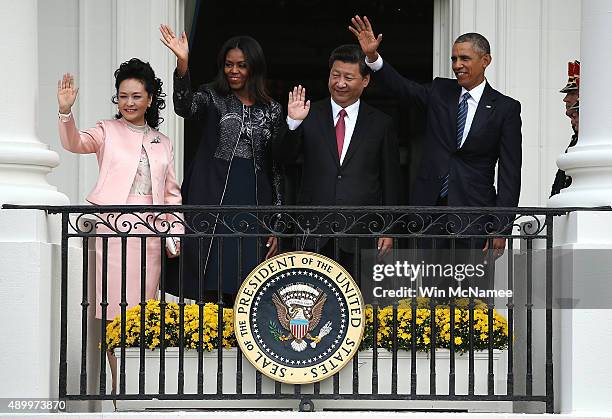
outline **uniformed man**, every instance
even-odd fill
[[[566,85],[559,91],[566,94],[563,100],[566,106],[566,110],[573,106],[579,97],[579,90],[580,68],[580,62],[576,60],[572,62],[568,62],[568,80]]]
[[[563,100],[566,106],[566,114],[570,119],[574,133],[568,146],[565,151],[567,153],[568,149],[576,144],[578,139],[579,117],[579,80],[580,64],[578,61],[568,62],[568,81],[566,85],[560,92],[566,94]],[[571,177],[566,175],[563,170],[558,169],[551,190],[551,196],[558,194],[561,190],[570,186],[572,181]]]
[[[566,109],[566,114],[570,119],[574,133],[568,146],[565,151],[576,144],[578,139],[579,102],[580,62],[576,60],[572,62],[568,62],[568,80],[566,84],[559,92],[566,94],[563,99]],[[551,190],[550,196],[556,195],[563,189],[571,185],[572,180],[570,176],[567,176],[563,170],[559,169],[556,174]]]

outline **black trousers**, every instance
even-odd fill
[[[347,252],[340,247],[339,242],[336,246],[336,239],[330,239],[324,246],[319,249],[318,253],[329,258],[334,260],[344,267],[357,283],[360,284],[360,280],[358,276],[360,269],[359,265],[360,261],[360,251],[358,248],[356,253]]]
[[[490,288],[494,287],[494,259],[486,255],[483,251],[487,239],[481,238],[453,238],[456,227],[464,228],[457,222],[458,218],[450,214],[437,214],[432,217],[432,223],[425,228],[425,233],[434,237],[425,237],[419,240],[419,250],[425,263],[445,267],[451,266],[455,275],[451,277],[437,273],[423,277],[423,286],[444,289],[460,287],[465,288],[471,287]],[[469,276],[460,273],[467,265],[484,271],[484,276]],[[448,207],[448,197],[438,198],[436,206],[441,207]]]

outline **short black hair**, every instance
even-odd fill
[[[329,59],[329,69],[331,69],[335,61],[340,61],[346,63],[355,63],[359,64],[359,68],[360,74],[364,77],[370,74],[371,70],[365,63],[365,54],[357,44],[346,44],[336,47],[331,53]]]
[[[252,99],[259,103],[269,104],[272,100],[266,88],[266,79],[267,67],[262,47],[255,39],[249,36],[241,35],[228,39],[222,46],[219,51],[217,59],[217,74],[211,85],[214,90],[219,94],[223,96],[229,95],[232,91],[224,71],[226,57],[229,51],[233,49],[239,49],[244,54],[248,70],[248,77],[246,81],[247,90]]]
[[[137,58],[134,58],[122,63],[114,73],[116,93],[111,99],[114,104],[118,104],[118,93],[120,84],[127,79],[135,79],[141,81],[144,85],[147,92],[152,99],[150,107],[148,107],[145,113],[145,118],[147,125],[156,130],[163,121],[159,111],[165,108],[165,94],[162,90],[163,81],[156,77],[152,68],[148,62],[144,62]],[[114,117],[119,120],[122,116],[119,111]]]
[[[468,42],[472,44],[474,50],[482,55],[486,54],[490,54],[490,45],[487,39],[482,35],[478,33],[466,33],[459,36],[455,41],[455,43]]]

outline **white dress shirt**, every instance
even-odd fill
[[[483,82],[469,91],[471,97],[467,100],[468,108],[461,146],[463,145],[469,133],[478,105],[483,93],[486,83],[486,78]],[[366,56],[365,61],[367,66],[374,72],[380,70],[383,66],[383,60],[381,55],[379,54],[377,59],[373,62],[369,62]],[[460,103],[463,96],[468,90],[462,87],[461,93],[457,105]]]
[[[340,164],[342,164],[347,152],[355,127],[359,110],[360,101],[359,98],[356,102],[345,108],[347,114],[345,118],[345,135],[342,152],[340,159]],[[332,112],[332,116],[335,128],[338,121],[340,110],[343,109],[340,105],[336,104],[330,97]],[[301,120],[295,120],[287,116],[287,122],[289,130],[294,130],[298,128],[302,122]]]

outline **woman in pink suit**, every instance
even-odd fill
[[[66,150],[76,153],[95,153],[99,164],[99,175],[96,185],[86,200],[95,205],[180,205],[182,201],[179,186],[175,178],[173,149],[170,140],[157,130],[161,120],[158,112],[165,107],[161,80],[157,78],[149,64],[135,58],[123,63],[115,73],[116,96],[112,98],[119,108],[114,120],[99,121],[96,126],[85,131],[78,131],[71,110],[78,92],[72,75],[66,73],[58,83],[59,131],[62,144]],[[121,238],[108,238],[106,299],[108,303],[106,317],[108,322],[121,313],[122,265]],[[141,302],[141,239],[130,237],[127,241],[126,270],[126,290],[127,308]],[[146,245],[146,299],[155,298],[159,287],[161,250],[160,239],[149,238]],[[121,215],[117,221],[117,214],[100,214],[101,221],[107,221],[119,230],[124,230],[121,222],[126,221],[132,224],[132,233],[151,233],[150,229],[134,223],[145,218],[150,225],[154,218],[154,214]],[[101,300],[103,295],[102,266],[102,241],[99,237],[96,241],[96,318],[102,318]],[[181,233],[181,224],[177,217],[165,217],[166,221],[173,223],[172,232]],[[100,233],[113,234],[113,230],[99,222],[96,231]],[[176,256],[179,250],[170,244],[172,252],[169,256]],[[155,225],[161,230],[165,230],[159,223],[163,220],[158,220]]]

